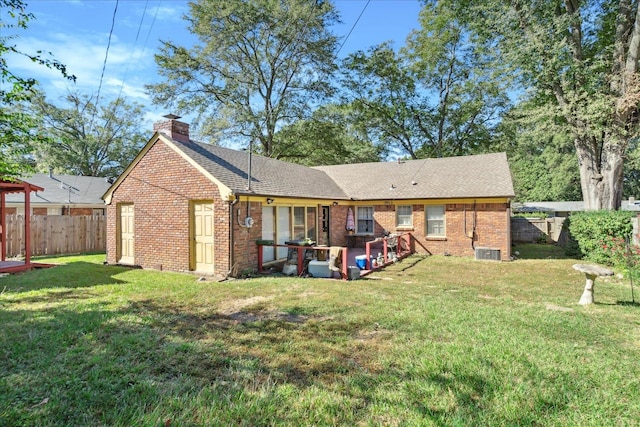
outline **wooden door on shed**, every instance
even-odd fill
[[[192,202],[192,246],[191,250],[192,256],[192,269],[198,272],[207,273],[214,273],[214,207],[213,202],[209,201]]]
[[[119,250],[118,263],[132,265],[135,263],[135,230],[134,226],[135,222],[134,213],[134,204],[121,204],[119,207],[119,243],[118,248]]]

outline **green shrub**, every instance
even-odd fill
[[[633,230],[632,219],[634,213],[627,211],[590,211],[572,214],[568,219],[571,237],[577,241],[582,256],[589,261],[613,266],[619,264],[621,260],[620,255],[621,242],[630,236]]]

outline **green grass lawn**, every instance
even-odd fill
[[[521,247],[518,261],[504,263],[449,257],[409,258],[361,281],[269,277],[221,282],[198,281],[196,276],[101,265],[105,255],[51,258],[60,266],[0,278],[0,426],[87,426],[284,425],[497,426],[640,425],[640,305],[630,303],[629,283],[622,279],[597,280],[595,290],[596,304],[586,307],[578,305],[585,277],[570,267],[576,260],[541,253],[544,248]]]

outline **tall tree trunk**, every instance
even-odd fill
[[[625,149],[627,142],[608,139],[603,144],[593,143],[589,144],[577,140],[575,144],[579,165],[581,184],[585,210],[612,210],[619,209],[622,200],[623,166]]]
[[[601,197],[603,176],[600,172],[600,168],[599,153],[595,150],[593,145],[584,143],[577,138],[575,144],[579,166],[581,187],[585,210],[597,210],[602,209]]]
[[[623,195],[623,176],[625,149],[628,145],[628,141],[619,141],[607,139],[604,144],[601,159],[602,169],[601,173],[603,177],[602,184],[602,193],[601,197],[602,209],[611,210],[616,210],[620,208]]]

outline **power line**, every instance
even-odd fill
[[[360,13],[358,17],[350,29],[347,35],[337,50],[334,56],[334,61],[337,61],[339,52],[345,44],[351,34],[355,28],[371,0],[368,0]],[[250,174],[251,166],[251,154],[253,143],[253,137],[249,137],[251,138],[248,145],[247,149],[249,152],[249,167],[248,178],[250,184],[251,178]],[[263,162],[262,166],[255,171],[256,174],[258,172],[267,165],[267,162]],[[279,155],[274,157],[273,154],[268,157],[278,159]],[[297,36],[300,38],[304,35],[301,33]],[[310,101],[309,100],[310,96],[307,96],[306,102]],[[325,76],[328,73],[324,72]]]
[[[128,61],[118,94],[117,99],[120,99],[124,86],[128,77],[128,73],[130,65],[132,61],[141,31],[146,12],[148,8],[149,0],[147,0],[140,20],[134,43],[131,54]],[[157,7],[156,5],[155,11],[146,35],[145,41],[141,50],[138,58],[142,59],[145,51],[157,17],[160,7],[160,0],[158,0]]]
[[[133,57],[140,33],[145,16],[149,0],[146,0],[143,12],[138,27],[133,47],[125,69],[125,71],[116,100],[119,100],[121,96],[128,74],[129,68],[132,61]]]
[[[96,100],[96,111],[99,104],[100,94],[107,62],[112,37],[115,24],[116,16],[118,8],[119,0],[116,0],[114,11],[112,17],[112,22],[109,34],[107,46],[100,79],[99,84]]]
[[[344,46],[357,25],[371,1],[372,0],[367,0],[367,1],[361,11],[356,20],[351,27],[349,31],[337,50],[334,56],[334,61],[338,61],[338,56],[340,52]],[[310,97],[307,97],[307,102],[309,98]],[[326,71],[325,73],[325,78],[326,76]]]
[[[367,2],[360,13],[358,17],[352,26],[347,35],[338,49],[336,53],[336,58],[337,60],[338,55],[348,39],[358,23],[360,19],[363,15],[365,11],[371,0],[368,0]]]

